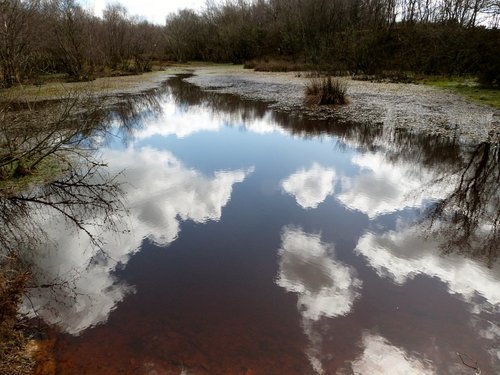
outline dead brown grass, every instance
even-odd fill
[[[340,79],[329,76],[325,77],[319,78],[314,77],[310,79],[309,83],[305,86],[305,102],[309,105],[342,105],[348,103],[347,96],[347,86],[346,82]]]
[[[0,374],[19,375],[30,374],[34,366],[34,361],[27,350],[28,342],[18,318],[18,308],[26,286],[30,274],[22,268],[17,258],[13,255],[8,255],[3,258],[0,264]]]

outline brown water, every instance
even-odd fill
[[[102,241],[102,250],[96,253],[85,235],[50,212],[39,219],[52,242],[29,256],[38,284],[57,284],[57,288],[39,288],[32,291],[27,312],[33,306],[41,319],[56,329],[57,374],[398,374],[474,374],[475,370],[463,364],[459,358],[488,375],[500,370],[500,267],[498,263],[499,145],[494,143],[466,144],[455,140],[362,124],[312,120],[268,110],[266,104],[244,101],[236,97],[204,92],[176,77],[162,89],[139,97],[126,99],[116,110],[116,122],[108,139],[101,141],[100,152],[110,174],[119,173],[127,213],[113,230],[93,229]]]

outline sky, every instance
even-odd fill
[[[96,15],[101,16],[102,12],[105,8],[107,3],[119,3],[127,8],[130,15],[142,16],[149,21],[159,24],[164,24],[166,15],[177,11],[178,10],[188,8],[196,10],[202,9],[205,3],[205,0],[176,0],[178,1],[166,0],[161,1],[155,0],[124,0],[120,1],[106,0],[88,0],[87,3],[89,8],[94,9]]]

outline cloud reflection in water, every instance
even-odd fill
[[[195,105],[190,107],[188,111],[183,111],[174,103],[170,101],[161,102],[162,111],[161,116],[152,120],[146,121],[145,127],[134,129],[134,137],[139,140],[146,139],[156,136],[161,136],[165,137],[174,135],[178,138],[184,138],[200,132],[215,132],[219,131],[227,125],[236,126],[247,131],[258,134],[281,133],[286,133],[272,118],[271,112],[259,117],[243,118],[240,112],[233,113],[217,112],[213,112],[209,106],[203,105]]]
[[[283,190],[287,193],[295,197],[297,203],[302,207],[306,209],[311,208],[315,208],[326,199],[329,195],[333,194],[336,175],[334,168],[327,168],[315,163],[308,170],[302,169],[299,170],[281,182]]]
[[[355,360],[351,362],[351,373],[359,375],[400,375],[404,374],[419,375],[431,375],[437,373],[429,361],[418,359],[399,348],[393,345],[382,336],[365,332],[362,338],[362,343],[363,351]]]
[[[90,229],[103,240],[104,255],[98,256],[90,247],[89,239],[75,228],[65,226],[62,217],[52,214],[43,221],[42,225],[51,241],[43,250],[29,253],[30,262],[34,264],[34,283],[38,285],[56,283],[56,288],[36,288],[30,295],[30,302],[25,307],[26,311],[33,305],[39,316],[49,323],[58,325],[63,331],[75,335],[92,326],[106,321],[110,312],[133,288],[117,281],[113,274],[118,265],[126,264],[133,253],[139,250],[142,242],[146,238],[162,246],[166,246],[176,239],[180,230],[180,221],[190,220],[197,223],[220,220],[223,207],[229,202],[234,184],[242,182],[254,169],[228,171],[216,171],[212,177],[205,176],[193,169],[187,168],[169,152],[147,148],[137,149],[132,147],[125,150],[103,150],[103,158],[109,165],[112,173],[124,172],[118,175],[124,189],[129,215],[118,232],[99,233],[99,227]]]
[[[480,295],[490,304],[494,306],[500,304],[500,290],[498,286],[500,282],[500,265],[496,264],[494,268],[488,268],[480,262],[455,254],[445,256],[441,255],[440,243],[438,239],[425,237],[420,226],[412,226],[378,235],[369,232],[362,236],[359,240],[355,251],[365,257],[371,267],[375,269],[378,275],[382,277],[388,277],[398,284],[402,284],[420,274],[438,278],[447,285],[450,293],[461,295],[466,301],[471,302],[474,296]]]
[[[434,183],[438,175],[424,168],[415,168],[412,164],[387,161],[383,153],[366,153],[353,157],[352,162],[361,169],[362,173],[353,177],[343,177],[341,181],[342,190],[338,197],[339,201],[349,208],[363,212],[371,219],[381,215],[398,211],[408,207],[421,207],[425,201],[440,199],[445,197],[450,190],[450,185],[445,181],[439,184]]]
[[[320,357],[322,338],[321,333],[317,332],[314,323],[323,317],[336,317],[348,314],[351,310],[356,299],[360,297],[362,282],[356,276],[353,268],[335,259],[334,249],[332,245],[322,242],[319,235],[305,233],[300,228],[284,227],[281,238],[282,242],[278,252],[279,260],[279,271],[276,283],[289,292],[296,293],[298,297],[297,306],[303,320],[302,325],[305,333],[311,341],[306,353],[314,370],[318,373],[324,373]]]

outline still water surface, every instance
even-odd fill
[[[356,374],[475,374],[458,358],[490,375],[500,368],[500,267],[495,258],[498,250],[499,172],[499,146],[493,143],[465,144],[459,141],[375,126],[308,119],[269,110],[267,105],[202,91],[176,77],[160,89],[135,98],[127,98],[115,108],[115,123],[106,139],[98,139],[103,160],[122,186],[126,211],[113,230],[95,229],[102,240],[102,251],[93,252],[85,234],[53,217],[43,221],[52,243],[32,257],[40,285],[58,281],[59,289],[43,288],[32,290],[30,303],[45,322],[56,328],[57,374]]]

